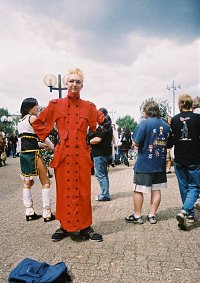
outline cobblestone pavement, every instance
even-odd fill
[[[94,243],[90,241],[82,242],[73,242],[69,237],[57,243],[51,241],[51,235],[59,226],[58,220],[45,224],[42,219],[31,222],[26,222],[22,202],[22,182],[19,176],[19,158],[14,159],[10,157],[7,161],[8,165],[0,168],[1,190],[0,188],[1,242],[0,267],[0,283],[6,282],[10,271],[22,260],[27,257],[52,264],[63,261],[68,265],[74,283],[102,283],[106,282],[117,283],[152,282],[195,283],[200,282],[200,210],[196,214],[196,224],[188,231],[180,231],[177,226],[176,215],[181,205],[177,183],[174,173],[168,175],[168,190],[163,193],[158,215],[158,222],[155,226],[145,221],[144,225],[136,225],[125,222],[124,217],[129,215],[133,212],[132,195],[132,166],[128,167],[121,165],[110,169],[109,173],[112,201],[103,203],[94,201],[94,197],[99,191],[96,179],[92,176],[93,229],[103,235],[104,241],[100,243]],[[34,186],[33,194],[34,200],[34,206],[37,213],[42,213],[40,186],[38,180]],[[148,212],[149,195],[145,195],[143,213],[144,217]],[[55,211],[55,181],[52,177],[53,199],[53,211]]]

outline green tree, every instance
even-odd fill
[[[2,121],[1,118],[4,116],[8,117],[10,116],[8,110],[9,109],[1,108],[0,107],[0,132],[3,131],[3,132],[11,134],[14,130],[14,121],[9,122],[7,121]]]
[[[143,114],[143,108],[146,103],[151,101],[155,101],[158,105],[160,110],[161,116],[162,119],[166,121],[167,121],[168,116],[170,116],[171,110],[171,106],[170,108],[168,100],[159,99],[155,99],[152,97],[150,98],[144,100],[146,101],[143,101],[140,107],[141,117]]]
[[[116,121],[116,125],[117,124],[119,128],[123,128],[127,127],[129,128],[131,132],[133,132],[137,125],[137,122],[129,115],[127,115],[123,117],[119,117]]]

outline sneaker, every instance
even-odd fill
[[[73,241],[85,241],[89,240],[95,242],[102,242],[103,240],[103,239],[102,235],[98,234],[99,233],[94,233],[94,230],[89,226],[88,228],[81,230],[79,231],[81,232],[74,232],[70,233],[70,236]]]
[[[98,201],[102,201],[100,202],[107,201],[111,201],[111,198],[107,197],[101,198],[99,196],[95,196],[95,200]]]
[[[51,238],[52,240],[52,241],[56,242],[62,240],[70,235],[70,233],[65,230],[61,227],[62,228],[57,229],[54,234],[53,234]]]
[[[143,220],[142,217],[135,218],[137,217],[133,216],[135,215],[134,214],[130,215],[127,219],[125,216],[125,220],[127,223],[142,224],[143,224]]]
[[[187,224],[186,226],[187,217],[185,213],[184,215],[181,211],[180,213],[178,213],[176,217],[178,222],[179,222],[178,225],[178,226],[181,230],[185,230],[186,232],[187,228]]]
[[[147,220],[152,224],[156,224],[157,222],[157,220],[155,216],[151,216],[147,215]]]
[[[187,219],[187,223],[192,224],[196,221],[195,220],[193,215],[188,215]]]

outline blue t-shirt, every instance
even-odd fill
[[[138,173],[163,172],[166,172],[166,158],[167,140],[169,136],[170,126],[165,122],[161,119],[154,117],[149,117],[139,123],[134,132],[132,136],[133,141],[139,145],[138,152],[138,156],[134,167],[134,171]]]

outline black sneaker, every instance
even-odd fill
[[[135,215],[134,214],[130,215],[127,219],[125,216],[125,221],[129,223],[139,224],[143,224],[143,220],[142,217],[135,218],[137,217],[133,216]]]
[[[107,201],[111,201],[111,198],[107,197],[101,198],[99,196],[95,196],[95,200],[98,201],[103,202]]]
[[[79,232],[76,232],[70,233],[70,236],[73,241],[83,241],[88,240],[96,242],[102,242],[103,240],[103,239],[102,235],[98,234],[99,233],[94,233],[94,231],[91,227],[87,227],[89,228],[84,229]]]
[[[57,229],[53,235],[51,237],[52,241],[57,242],[57,241],[61,241],[62,240],[70,235],[70,233],[65,230],[61,227],[62,228]]]

